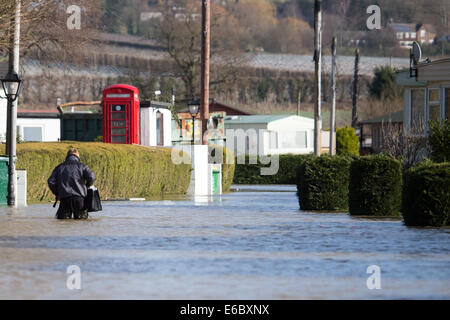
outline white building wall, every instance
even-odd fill
[[[163,108],[141,108],[141,145],[150,146],[157,146],[157,130],[156,132],[157,124],[157,119],[156,115],[158,111],[163,114],[163,118],[164,146],[172,146],[172,128],[171,130],[172,122],[172,115],[170,110]]]
[[[60,140],[60,124],[61,120],[59,118],[51,119],[22,118],[17,118],[17,132],[21,139],[28,138],[26,141],[56,142]],[[41,137],[25,137],[24,131],[25,132],[26,128],[40,128],[42,135]]]

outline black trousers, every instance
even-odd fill
[[[71,219],[73,214],[74,219],[88,219],[88,212],[85,208],[84,201],[84,197],[69,197],[71,198],[60,199],[60,204],[56,216],[57,219]]]

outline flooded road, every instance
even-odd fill
[[[88,221],[58,221],[54,219],[55,210],[51,204],[35,205],[13,211],[0,207],[0,299],[450,299],[450,229],[428,228],[408,228],[399,220],[355,218],[345,214],[299,212],[295,186],[234,186],[234,192],[220,196],[195,198],[175,196],[143,202],[104,202],[102,212],[92,214]],[[65,284],[69,276],[66,272],[70,265],[77,265],[81,271],[81,290],[69,290]],[[373,265],[380,267],[380,289],[369,290],[367,286],[367,268]]]

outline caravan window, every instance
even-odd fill
[[[446,88],[445,91],[445,115],[444,115],[446,119],[450,120],[450,88]]]
[[[410,121],[411,132],[415,134],[424,134],[424,121],[425,99],[425,89],[412,89],[411,92],[411,123]]]
[[[23,127],[23,136],[22,140],[25,141],[33,141],[35,142],[42,141],[42,127]]]
[[[436,88],[434,88],[428,90],[428,120],[435,121],[439,121],[440,119],[440,89]]]

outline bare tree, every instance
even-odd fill
[[[83,52],[89,49],[84,45],[91,40],[93,32],[101,17],[100,2],[93,0],[22,0],[21,17],[21,56],[33,56],[41,61],[50,60],[64,61],[66,59],[72,60]],[[9,49],[8,45],[8,41],[12,26],[10,22],[14,12],[15,0],[2,0],[0,3],[0,23],[2,27],[0,30],[0,54],[6,55]],[[71,7],[79,8],[80,23],[79,28],[68,28],[68,21],[73,12],[67,9]]]
[[[408,133],[405,133],[403,126],[397,123],[390,123],[392,122],[384,123],[383,121],[382,125],[381,136],[383,147],[383,151],[395,158],[402,158],[403,160],[404,168],[409,168],[426,157],[428,153],[427,146],[427,140],[425,136],[420,134],[415,134],[413,130]],[[413,123],[413,127],[418,128],[423,128],[423,120],[418,120]]]
[[[197,96],[199,91],[199,82],[201,59],[201,6],[196,2],[180,0],[177,7],[167,6],[162,9],[163,14],[162,18],[155,21],[156,38],[158,42],[165,46],[176,67],[174,76],[182,79],[185,89],[185,97],[190,98]],[[245,59],[238,49],[238,35],[237,20],[219,5],[213,3],[211,11],[211,77],[210,84],[211,88],[218,84],[235,79],[239,66]]]

